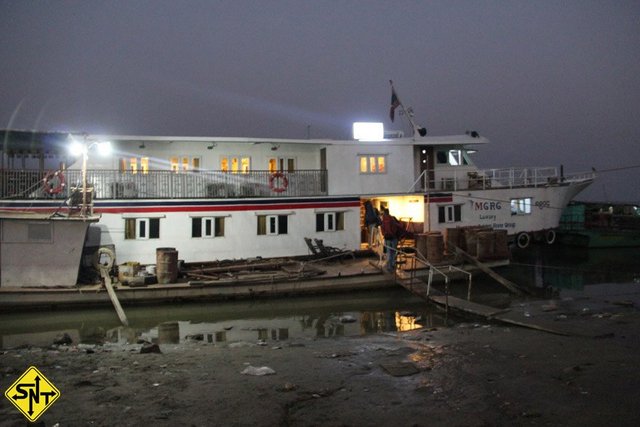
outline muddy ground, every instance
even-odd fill
[[[34,365],[61,391],[61,397],[37,421],[42,426],[127,426],[131,425],[214,426],[508,426],[534,425],[551,426],[640,426],[640,370],[640,312],[630,302],[590,301],[551,302],[536,310],[522,304],[518,306],[527,322],[545,321],[560,331],[573,331],[567,336],[515,326],[467,322],[448,328],[414,330],[410,332],[349,338],[295,340],[215,345],[199,341],[160,346],[161,353],[140,354],[141,345],[55,346],[48,348],[3,349],[0,353],[0,389],[3,393],[30,365]],[[0,426],[22,426],[26,424],[24,416],[3,396],[0,400]],[[265,366],[276,373],[261,376],[245,374]]]

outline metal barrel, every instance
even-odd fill
[[[157,279],[159,284],[166,284],[176,282],[178,274],[178,251],[174,248],[156,248],[156,271]]]

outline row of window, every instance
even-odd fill
[[[219,170],[226,172],[241,173],[248,173],[251,169],[251,161],[250,157],[234,156],[222,156],[220,159]],[[201,170],[201,157],[174,156],[169,159],[170,170],[174,172],[198,171]],[[119,162],[119,168],[120,172],[126,172],[147,174],[150,169],[149,161],[149,157],[132,157],[128,158],[121,158]],[[268,170],[271,172],[281,171],[294,172],[296,168],[294,158],[286,158],[270,158],[268,161]]]
[[[442,205],[438,207],[438,223],[445,223],[462,222],[462,204],[453,204],[451,205]],[[511,215],[531,215],[532,198],[527,198],[511,199],[510,204]]]
[[[125,218],[125,239],[156,239],[160,237],[160,218]],[[225,217],[212,217],[192,217],[191,238],[202,238],[223,237],[225,233]],[[257,235],[271,235],[288,234],[288,215],[257,215]],[[316,232],[337,231],[344,230],[344,212],[316,213]],[[462,222],[462,204],[452,204],[438,206],[438,223],[444,223]],[[532,198],[522,198],[520,199],[512,199],[510,203],[511,215],[531,215]]]
[[[125,239],[129,240],[134,239],[143,240],[160,238],[160,232],[161,218],[125,218]],[[212,238],[225,236],[225,224],[227,216],[214,216],[210,217],[191,217],[191,238]],[[257,215],[257,235],[275,235],[288,234],[288,215]],[[316,213],[316,232],[344,231],[344,212]]]
[[[386,166],[387,164],[386,155],[358,155],[360,173],[365,174],[383,174],[387,172]],[[251,161],[250,157],[233,156],[222,156],[220,160],[219,170],[226,172],[241,173],[247,173],[251,171]],[[120,172],[129,172],[133,174],[141,173],[146,175],[150,169],[149,157],[132,157],[128,158],[120,158],[119,167]],[[201,158],[184,156],[182,157],[174,156],[169,159],[170,170],[174,172],[198,171],[201,170]],[[283,171],[292,172],[296,171],[296,162],[294,158],[282,158],[270,158],[268,161],[268,168],[269,172]]]

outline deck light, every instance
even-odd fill
[[[69,137],[70,144],[69,149],[70,154],[77,156],[82,156],[82,204],[80,213],[81,217],[86,217],[87,203],[87,163],[89,150],[94,146],[96,146],[99,154],[103,156],[108,155],[112,152],[111,141],[102,141],[96,140],[92,141],[90,137],[86,134],[83,135],[83,142],[76,140],[74,136],[70,134]]]
[[[377,122],[353,122],[353,135],[354,139],[361,141],[378,141],[384,139],[384,130],[383,123]]]

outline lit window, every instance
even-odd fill
[[[521,198],[517,199],[511,199],[510,205],[511,207],[511,215],[527,215],[531,214],[532,198]]]
[[[127,218],[125,221],[125,239],[137,239],[141,240],[152,239],[159,239],[160,222],[160,218]]]
[[[259,215],[257,218],[257,235],[271,235],[288,234],[288,215]]]
[[[221,157],[221,170],[226,172],[229,171],[236,173],[240,172],[244,173],[248,173],[251,169],[250,164],[250,157],[228,157],[224,156],[226,157]]]
[[[148,174],[149,166],[149,159],[148,157],[144,157],[140,159],[140,168],[142,173],[144,174]]]
[[[274,158],[270,158],[268,164],[268,169],[270,173],[276,172],[277,168],[277,160]]]
[[[363,173],[367,173],[368,170],[367,165],[367,158],[363,156],[361,156],[360,159],[360,172]]]
[[[333,231],[344,230],[344,212],[329,212],[325,213],[316,213],[316,232],[329,231]]]
[[[247,157],[241,159],[241,167],[242,173],[248,173],[250,170],[249,158],[245,158]]]
[[[360,155],[359,157],[360,173],[367,174],[375,174],[386,173],[386,156],[372,155]]]
[[[170,170],[177,173],[179,170],[179,158],[177,157],[171,157],[170,160]]]
[[[132,174],[136,174],[137,172],[137,158],[133,157],[129,159],[130,167],[131,168],[129,168]]]
[[[196,157],[192,158],[192,168],[194,171],[198,171],[200,168],[200,159],[199,157]]]
[[[201,238],[224,237],[224,223],[225,225],[224,217],[200,217],[196,218],[192,218],[192,237],[197,238]]]
[[[460,150],[450,150],[449,153],[449,164],[455,166],[461,165],[461,154]]]

